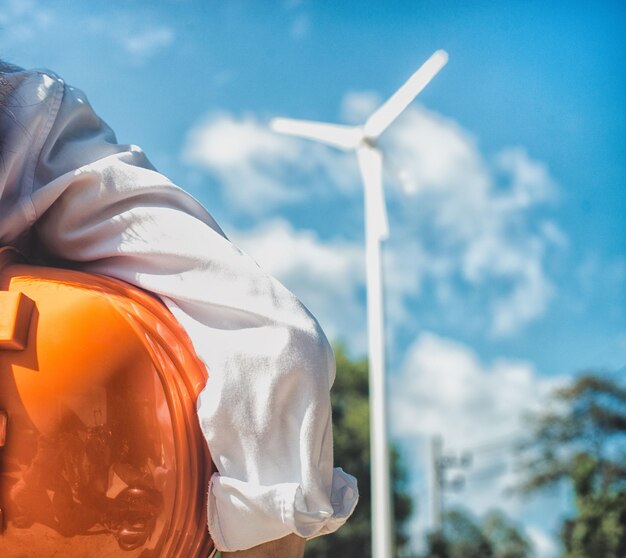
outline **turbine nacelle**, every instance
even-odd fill
[[[360,146],[365,146],[373,148],[378,148],[378,146],[376,142],[376,138],[375,138],[365,135],[364,130],[363,133],[362,138],[359,145]]]

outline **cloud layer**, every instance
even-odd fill
[[[489,309],[489,331],[496,336],[514,335],[523,325],[544,314],[552,292],[552,285],[544,272],[543,265],[549,240],[561,232],[553,222],[537,223],[536,210],[555,197],[556,187],[544,165],[530,158],[522,148],[505,148],[490,158],[482,154],[474,137],[455,122],[415,104],[408,109],[383,138],[383,144],[395,167],[403,170],[402,183],[417,194],[409,203],[398,195],[398,189],[390,189],[392,200],[397,205],[396,232],[399,236],[429,239],[421,245],[433,262],[433,269],[445,269],[447,274],[435,276],[440,285],[457,280],[480,297],[480,304]],[[344,111],[351,119],[369,113],[375,105],[370,95],[352,94],[344,100]]]
[[[478,327],[496,336],[511,336],[545,312],[554,289],[543,267],[550,250],[561,249],[568,241],[555,223],[541,216],[544,204],[555,198],[556,187],[545,166],[519,148],[507,148],[487,158],[481,151],[474,137],[455,122],[418,105],[411,106],[381,138],[387,164],[387,194],[391,224],[391,237],[386,247],[387,282],[390,322],[411,327],[407,306],[419,296],[424,282],[429,280],[441,304],[454,300],[468,307],[462,314],[474,316]],[[238,117],[225,112],[208,115],[190,131],[183,153],[185,161],[209,172],[235,212],[259,219],[271,217],[298,204],[315,204],[330,199],[361,205],[361,187],[354,156],[334,151],[324,146],[271,133],[264,122],[252,115]],[[361,123],[379,102],[372,94],[356,93],[345,96],[342,109],[346,119]],[[407,197],[400,186],[409,186],[415,194]]]
[[[462,475],[466,484],[460,492],[446,492],[446,506],[457,505],[481,514],[496,506],[517,519],[527,516],[532,508],[534,518],[545,516],[546,524],[529,528],[529,535],[535,542],[539,556],[553,556],[553,549],[545,529],[553,528],[558,516],[567,509],[566,501],[558,495],[529,501],[505,495],[516,482],[513,447],[516,441],[527,436],[528,426],[524,420],[526,412],[541,409],[547,395],[564,380],[541,378],[530,363],[501,359],[488,363],[482,362],[473,350],[463,344],[429,333],[422,333],[411,346],[399,375],[393,377],[390,388],[391,420],[395,434],[409,450],[409,458],[418,461],[421,471],[429,471],[431,466],[430,440],[435,435],[443,437],[445,456],[461,456],[470,452],[472,460],[470,468],[453,468],[446,474],[449,482]],[[423,491],[419,504],[421,512],[413,528],[417,534],[427,528],[428,491]],[[424,487],[432,481],[427,473],[421,480]]]
[[[422,333],[410,347],[400,373],[394,378],[391,390],[394,403],[393,415],[396,433],[400,436],[421,436],[442,435],[451,445],[462,449],[486,444],[498,440],[513,440],[520,437],[527,429],[522,421],[523,412],[540,407],[544,397],[558,384],[558,380],[540,377],[530,362],[499,359],[488,364],[481,361],[473,350],[461,343],[430,333]]]
[[[259,217],[268,215],[282,207],[302,202],[308,199],[329,196],[337,191],[357,190],[357,168],[352,158],[315,144],[294,140],[271,132],[266,124],[253,115],[248,115],[238,118],[228,113],[214,113],[205,118],[189,132],[183,155],[185,162],[207,169],[220,185],[226,198],[238,212]]]
[[[142,64],[172,45],[175,39],[175,34],[173,28],[163,23],[159,23],[151,11],[129,8],[111,9],[106,16],[100,16],[74,9],[69,11],[60,6],[38,0],[0,0],[0,26],[2,33],[0,44],[10,55],[20,43],[44,44],[55,37],[67,35],[78,45],[85,40],[92,44],[95,39],[102,39],[110,45],[124,53],[126,60],[134,65]]]
[[[36,40],[38,33],[46,31],[54,24],[55,16],[49,9],[39,6],[35,0],[2,0],[0,3],[0,27],[2,30],[2,35],[1,44],[5,44],[10,49],[14,44]]]

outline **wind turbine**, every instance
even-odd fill
[[[371,457],[372,481],[372,516],[373,558],[391,558],[391,498],[385,386],[385,371],[381,255],[381,242],[388,237],[388,221],[383,190],[382,175],[383,154],[375,141],[406,108],[447,62],[448,56],[444,50],[438,50],[384,103],[370,116],[362,126],[353,126],[280,118],[273,119],[269,126],[277,132],[321,142],[345,151],[355,150],[364,188],[366,255],[368,337],[369,353]]]

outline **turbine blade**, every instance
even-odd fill
[[[360,170],[364,184],[365,200],[366,234],[373,234],[376,240],[383,240],[387,238],[388,234],[388,222],[385,199],[383,188],[382,171],[382,162],[383,158],[382,153],[379,149],[366,145],[364,145],[357,150],[357,156]]]
[[[378,137],[405,109],[433,78],[448,61],[448,56],[446,52],[442,50],[438,50],[382,105],[369,117],[364,126],[365,137],[374,139]]]
[[[275,118],[270,123],[271,129],[277,132],[321,142],[343,150],[351,150],[356,148],[362,139],[363,135],[362,129],[358,127],[302,120],[298,120],[283,118]]]

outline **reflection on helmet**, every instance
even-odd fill
[[[199,362],[184,331],[161,304],[149,295],[113,279],[65,270],[30,266],[17,262],[9,249],[0,251],[0,546],[2,557],[51,556],[207,557],[214,550],[206,528],[206,488],[213,468],[197,419],[196,400],[207,379],[204,366]]]

